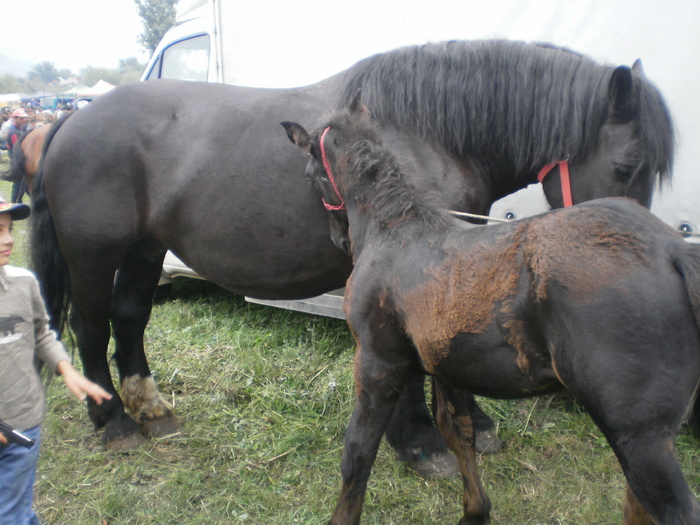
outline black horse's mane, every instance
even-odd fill
[[[334,144],[341,144],[336,151],[336,165],[344,166],[343,170],[335,170],[337,181],[346,196],[346,200],[357,202],[361,206],[371,207],[373,215],[381,227],[388,227],[406,219],[417,219],[432,228],[441,228],[450,223],[449,215],[440,209],[438,197],[430,193],[417,191],[402,173],[395,155],[383,146],[376,130],[378,124],[368,115],[357,115],[347,110],[341,110],[332,115],[328,124],[337,135]]]
[[[485,162],[512,159],[511,169],[522,181],[553,160],[582,158],[593,149],[598,138],[598,131],[608,116],[608,86],[614,67],[597,64],[582,54],[548,44],[529,44],[514,41],[485,40],[481,41],[455,41],[402,48],[365,59],[348,70],[339,100],[341,108],[349,106],[359,91],[363,101],[380,123],[415,130],[420,137],[439,142],[452,154],[479,157]],[[640,94],[639,142],[660,182],[668,179],[672,168],[674,143],[670,114],[659,92],[643,75],[635,74],[635,85]]]

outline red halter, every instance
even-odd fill
[[[559,167],[560,179],[561,183],[563,203],[564,207],[569,207],[573,205],[573,201],[571,189],[569,169],[567,161],[556,161],[548,164],[542,168],[537,177],[538,182],[542,183],[547,176],[557,166]],[[338,190],[325,150],[324,140],[327,133],[331,128],[329,125],[323,132],[320,139],[320,145],[323,165],[335,192],[341,202],[338,206],[329,204],[322,198],[323,203],[326,209],[330,211],[336,211],[345,210],[346,206],[344,200]]]
[[[331,128],[329,125],[323,132],[320,139],[320,145],[323,165],[331,183],[333,188],[341,203],[337,206],[329,204],[322,198],[323,203],[326,209],[330,211],[336,211],[345,210],[346,206],[344,200],[341,196],[336,185],[330,165],[328,162],[324,144],[324,139],[326,134]]]
[[[569,207],[573,205],[573,201],[571,189],[568,162],[566,161],[560,161],[547,164],[539,173],[537,177],[538,181],[542,183],[549,173],[557,166],[559,167],[562,195],[564,207]]]

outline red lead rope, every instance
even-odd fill
[[[573,201],[571,189],[569,169],[567,161],[556,161],[548,164],[542,168],[537,177],[538,182],[542,183],[544,180],[557,165],[559,168],[563,202],[564,207],[568,207],[573,206]],[[327,133],[331,128],[327,127],[323,132],[320,139],[320,145],[323,165],[335,192],[342,204],[334,205],[329,204],[323,199],[323,203],[327,210],[334,211],[345,210],[346,206],[344,201],[339,192],[333,176],[331,168],[326,155],[324,140]]]
[[[563,202],[564,207],[569,207],[573,205],[573,200],[572,196],[569,171],[568,162],[566,161],[560,161],[547,164],[539,173],[537,177],[538,181],[542,183],[548,174],[552,171],[554,167],[558,166],[559,168],[561,186]]]
[[[332,128],[328,127],[323,131],[320,140],[320,145],[323,165],[335,192],[342,203],[336,206],[329,204],[322,198],[323,203],[326,209],[330,211],[337,211],[346,209],[345,203],[339,192],[334,179],[330,165],[328,162],[324,144],[324,139],[327,132]]]

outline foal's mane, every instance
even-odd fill
[[[372,215],[381,227],[390,226],[407,219],[418,219],[431,228],[442,228],[450,223],[449,215],[439,209],[438,200],[423,192],[418,192],[402,173],[395,155],[383,146],[377,132],[377,123],[367,115],[357,115],[348,110],[342,110],[333,114],[328,124],[333,131],[335,165],[334,174],[346,201],[357,202],[360,207],[372,209]]]
[[[600,128],[608,116],[608,86],[614,67],[597,64],[582,54],[551,45],[499,40],[442,42],[403,48],[369,57],[349,69],[340,98],[340,107],[348,106],[360,90],[363,101],[380,123],[414,130],[423,138],[439,142],[452,154],[463,156],[481,155],[483,159],[510,160],[510,170],[521,180],[555,159],[574,159],[584,157],[595,146]],[[669,112],[658,90],[641,74],[635,73],[635,84],[640,96],[639,136],[640,144],[660,182],[669,179],[673,161],[673,130]]]

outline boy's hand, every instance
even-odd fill
[[[76,370],[69,361],[63,360],[58,363],[56,370],[62,376],[67,387],[78,399],[82,401],[88,396],[99,406],[103,401],[111,399],[112,395],[95,383],[86,378]]]

